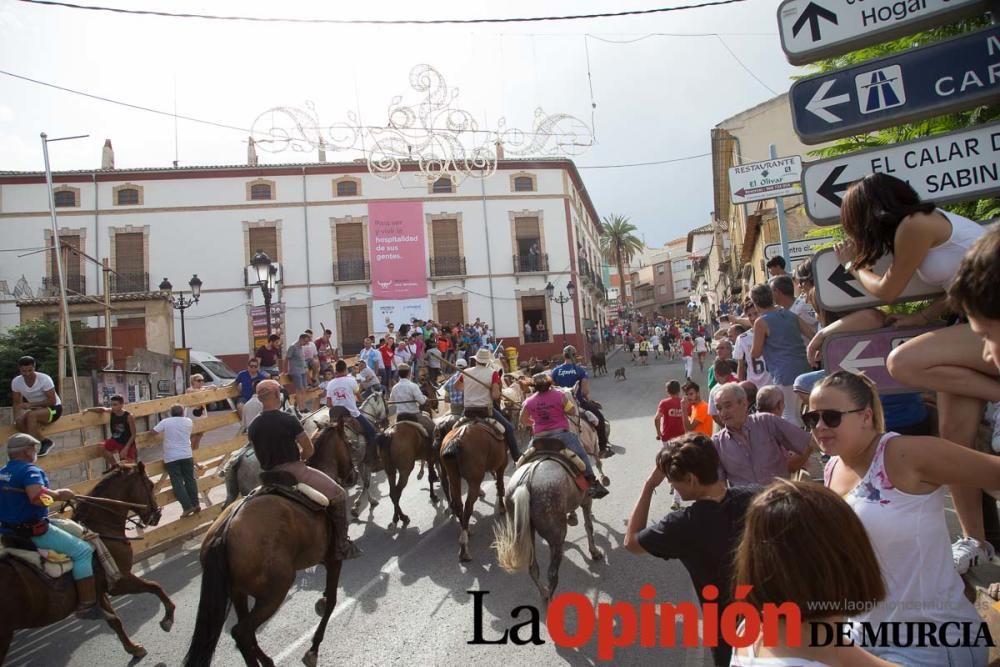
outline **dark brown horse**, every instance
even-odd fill
[[[491,472],[496,480],[497,494],[496,512],[504,512],[504,471],[507,465],[508,455],[503,437],[497,434],[484,423],[472,423],[451,430],[443,440],[439,454],[443,475],[442,486],[446,491],[452,513],[460,525],[459,542],[460,546],[459,559],[464,562],[472,560],[468,550],[469,524],[475,503],[480,497],[481,486],[487,472]],[[464,478],[468,486],[467,495],[463,506],[461,494],[461,482]],[[453,455],[444,456],[451,442],[458,438]]]
[[[13,558],[0,559],[0,641],[0,665],[4,660],[15,629],[43,627],[69,617],[77,607],[76,591],[69,573],[57,581],[46,581],[42,575],[28,565]],[[117,635],[127,653],[136,657],[145,657],[146,651],[141,645],[133,643],[124,630],[121,620],[111,605],[109,596],[149,592],[158,596],[164,604],[165,614],[160,623],[162,630],[169,631],[172,627],[175,606],[158,584],[138,577],[130,572],[133,562],[132,548],[124,536],[129,507],[78,499],[74,518],[101,537],[114,559],[122,578],[108,591],[102,569],[95,559],[95,575],[99,581],[99,604],[108,623]],[[124,465],[104,476],[91,493],[91,497],[111,499],[145,508],[138,511],[139,517],[146,525],[155,525],[160,517],[153,490],[153,484],[145,473],[144,464]]]
[[[429,477],[430,485],[430,499],[433,504],[438,499],[434,492],[434,477],[433,473],[434,461],[429,461],[433,428],[426,433],[428,426],[434,427],[429,417],[424,425],[413,421],[397,421],[390,432],[378,435],[376,440],[390,487],[390,495],[394,508],[392,523],[403,522],[404,528],[411,520],[401,509],[400,500],[416,461],[426,462],[430,465],[432,473]]]
[[[328,621],[335,605],[342,562],[327,555],[332,540],[331,527],[327,513],[311,511],[299,503],[277,495],[262,495],[228,506],[209,529],[203,542],[200,557],[203,568],[200,599],[195,630],[184,664],[190,667],[209,667],[231,605],[236,609],[237,622],[230,631],[247,665],[274,666],[273,662],[257,644],[256,632],[281,606],[295,580],[296,572],[320,563],[326,566],[326,581],[324,594],[315,607],[321,618],[310,648],[302,660],[308,667],[315,667]],[[350,472],[350,458],[339,451],[348,452],[342,419],[315,437],[316,452],[309,464],[335,479],[346,479]],[[251,596],[254,600],[253,608],[248,604]]]

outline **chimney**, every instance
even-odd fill
[[[497,160],[504,160],[504,150],[502,141],[498,139],[495,143]]]
[[[247,162],[249,166],[258,166],[258,159],[256,151],[254,139],[250,137],[248,142],[247,155]]]
[[[326,154],[326,148],[325,141],[321,138],[320,138],[318,150],[318,160],[320,163],[324,163],[327,161]]]
[[[110,139],[106,139],[102,152],[101,167],[102,170],[112,170],[115,168],[114,161],[114,153],[111,141]]]

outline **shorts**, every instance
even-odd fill
[[[124,452],[124,459],[128,461],[137,461],[137,449],[134,443],[127,447],[123,444],[112,438],[110,438],[101,443],[104,450],[114,453],[119,453]]]
[[[295,388],[298,391],[304,390],[306,387],[305,373],[293,373],[289,372],[289,377],[290,377]]]
[[[647,357],[648,355],[648,351],[639,351],[639,356],[642,357]]]
[[[49,407],[48,409],[49,413],[48,424],[51,424],[57,421],[61,416],[63,412],[63,408],[62,403],[58,405]]]

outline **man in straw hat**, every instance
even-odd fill
[[[510,455],[515,463],[520,457],[516,441],[514,426],[494,405],[494,401],[499,401],[501,394],[501,374],[494,365],[496,360],[488,348],[480,348],[473,357],[471,367],[462,371],[462,376],[456,384],[464,393],[464,416],[472,418],[491,417],[503,425],[505,430],[504,435]]]

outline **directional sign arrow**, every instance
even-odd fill
[[[847,190],[851,182],[836,183],[843,172],[847,169],[847,165],[839,165],[833,169],[817,190],[818,194],[839,208],[842,203],[842,197],[838,194]]]
[[[841,122],[842,118],[827,110],[830,106],[836,106],[845,103],[850,102],[851,98],[849,94],[845,93],[827,99],[826,95],[837,81],[832,79],[824,82],[817,90],[805,107],[805,109],[828,123],[834,123]]]
[[[842,369],[858,373],[861,369],[875,367],[884,367],[886,363],[885,359],[880,357],[866,358],[859,358],[861,354],[868,346],[871,341],[858,341],[839,363]]]
[[[855,279],[843,267],[842,265],[838,264],[834,272],[829,276],[829,282],[837,287],[851,298],[859,298],[865,295],[849,283]]]
[[[794,24],[792,28],[793,37],[797,37],[799,33],[808,21],[810,28],[812,42],[816,42],[821,40],[820,23],[820,19],[823,18],[829,21],[834,25],[838,25],[838,19],[835,13],[817,4],[810,2],[801,14],[799,18]]]

